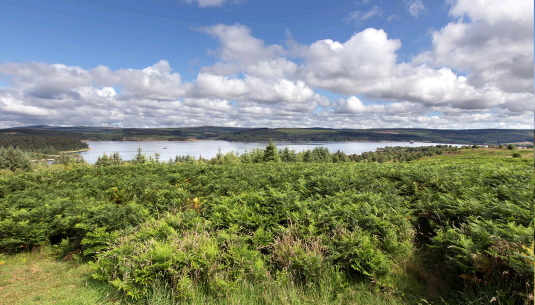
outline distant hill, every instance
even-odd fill
[[[244,128],[207,126],[172,128],[128,128],[106,127],[58,127],[42,125],[0,129],[0,137],[17,137],[21,136],[44,137],[68,137],[82,140],[105,141],[123,141],[127,140],[140,141],[162,140],[169,141],[204,140],[221,140],[237,142],[265,142],[269,141],[308,142],[381,141],[394,141],[407,142],[412,141],[423,142],[469,144],[500,144],[524,142],[534,143],[534,131],[530,129],[481,129],[459,130],[431,129],[341,129],[319,128]]]

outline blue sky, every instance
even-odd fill
[[[482,128],[486,127],[529,128],[533,126],[532,107],[524,107],[533,97],[533,1],[512,0],[505,5],[498,0],[472,1],[388,0],[332,1],[171,0],[141,1],[36,1],[18,0],[0,4],[0,111],[0,127],[38,123],[57,125],[114,125],[133,126],[142,121],[144,126],[220,125],[233,126],[312,126],[364,128],[371,127]],[[108,67],[105,73],[96,70],[100,66]],[[514,59],[508,62],[497,59],[502,57]],[[251,52],[240,54],[240,47]],[[146,70],[159,62],[152,71]],[[164,115],[169,119],[155,119]]]
[[[373,1],[361,4],[351,1],[250,1],[239,5],[228,4],[221,7],[200,8],[194,4],[181,4],[175,0],[143,1],[89,1],[85,3],[78,1],[31,1],[22,0],[0,5],[0,34],[2,38],[0,55],[3,60],[20,62],[33,61],[74,65],[89,69],[102,64],[114,69],[123,68],[144,68],[164,58],[177,70],[182,71],[190,69],[193,60],[199,58],[196,68],[202,63],[209,64],[215,61],[206,51],[217,47],[217,43],[207,35],[198,32],[196,28],[220,23],[248,25],[254,34],[270,44],[284,44],[287,31],[300,43],[308,44],[320,39],[346,40],[356,31],[369,27],[384,29],[390,37],[400,39],[404,42],[400,52],[400,60],[408,60],[422,50],[430,47],[429,31],[447,23],[447,7],[438,1],[429,1],[425,10],[418,18],[412,18],[406,4],[401,1]],[[358,11],[368,12],[378,5],[382,7],[381,15],[359,22],[348,20],[349,12]],[[393,15],[397,16],[390,22],[386,19]]]

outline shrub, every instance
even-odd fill
[[[376,280],[389,273],[393,262],[383,253],[370,235],[360,230],[349,232],[345,230],[341,230],[334,235],[329,241],[327,246],[332,262],[343,270],[350,271],[355,271],[357,275],[363,275],[371,279]]]
[[[326,249],[321,244],[318,238],[312,238],[300,239],[294,232],[292,235],[292,228],[284,232],[281,236],[275,239],[270,253],[272,262],[276,269],[286,274],[290,275],[291,279],[296,282],[307,286],[318,285],[320,281],[319,276],[325,268],[325,259]]]
[[[236,235],[223,232],[217,237],[202,229],[198,231],[179,231],[181,215],[172,215],[168,214],[166,218],[150,221],[141,225],[131,232],[126,231],[118,238],[107,241],[108,248],[96,256],[97,260],[91,265],[95,272],[93,277],[100,280],[105,280],[134,299],[139,299],[148,294],[149,290],[156,285],[169,285],[175,298],[184,300],[193,298],[198,290],[204,290],[216,295],[222,295],[234,286],[236,282],[246,280],[250,282],[266,279],[267,273],[260,253],[249,248],[248,244]]]
[[[512,155],[513,158],[522,158],[522,153],[518,152],[514,152]]]
[[[0,170],[5,169],[13,171],[18,170],[27,171],[31,169],[31,165],[29,157],[21,150],[10,146],[6,148],[0,146]]]

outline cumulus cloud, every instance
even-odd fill
[[[187,98],[183,100],[182,105],[195,108],[208,110],[219,111],[223,111],[223,112],[232,110],[232,106],[229,101],[225,100],[217,99],[204,99]]]
[[[205,73],[200,73],[197,78],[188,88],[189,95],[194,96],[201,96],[211,98],[219,97],[231,100],[246,101],[251,101],[263,103],[315,103],[326,106],[329,105],[328,99],[316,93],[311,89],[302,81],[292,81],[285,79],[271,80],[247,75],[242,79],[233,77],[223,76]]]
[[[336,111],[342,113],[356,113],[377,112],[384,112],[385,106],[383,105],[371,105],[365,106],[357,97],[353,96],[347,99],[341,99],[338,101]]]
[[[283,78],[291,76],[295,72],[297,65],[293,62],[285,58],[288,51],[281,45],[266,45],[263,41],[252,36],[251,31],[248,27],[239,24],[233,25],[226,25],[220,24],[215,26],[199,28],[199,30],[210,35],[218,40],[220,44],[219,49],[209,51],[220,60],[212,66],[202,68],[200,72],[222,75],[240,74],[244,72],[255,76],[271,78]]]
[[[141,70],[131,69],[120,69],[112,72],[108,67],[100,66],[89,71],[92,80],[101,85],[106,86],[113,86],[120,85],[122,88],[122,98],[148,98],[158,100],[171,100],[175,99],[183,94],[181,87],[181,77],[179,73],[173,73],[168,61],[161,60],[154,65]]]
[[[362,93],[362,87],[374,86],[377,81],[390,77],[393,69],[396,64],[397,56],[396,51],[402,46],[399,40],[388,39],[386,31],[369,28],[361,32],[356,33],[347,41],[342,43],[328,39],[317,41],[304,48],[301,55],[307,60],[298,70],[299,77],[305,80],[310,85],[346,94],[357,94]]]
[[[71,90],[71,88],[90,84],[89,76],[87,71],[78,67],[71,67],[60,64],[49,65],[42,63],[31,62],[22,64],[18,63],[8,63],[0,64],[0,74],[11,76],[10,83],[24,91],[26,95],[46,99],[60,99],[65,96],[69,96],[73,98],[77,97],[76,93]]]
[[[436,67],[447,66],[467,73],[468,82],[476,87],[494,86],[506,92],[533,92],[533,56],[534,32],[533,1],[516,1],[512,3],[508,1],[477,1],[459,0],[453,4],[450,14],[455,20],[439,30],[432,33],[433,49],[417,56],[414,61],[421,63],[428,63]]]
[[[119,126],[187,126],[204,125],[270,127],[292,126],[299,127],[321,126],[343,128],[405,127],[438,128],[533,128],[533,3],[526,1],[505,2],[488,0],[484,1],[458,0],[450,3],[450,22],[430,35],[432,47],[416,56],[410,62],[400,62],[398,56],[401,46],[401,40],[389,38],[384,30],[370,28],[356,32],[344,41],[323,39],[307,44],[300,44],[289,36],[285,45],[268,44],[253,35],[251,29],[243,25],[216,25],[197,29],[218,41],[218,48],[208,51],[215,59],[214,65],[203,67],[193,80],[184,82],[180,73],[173,71],[169,62],[163,60],[143,69],[111,69],[105,65],[89,69],[59,64],[29,63],[0,63],[0,75],[9,84],[0,88],[0,127],[33,124]],[[329,100],[325,91],[340,94],[345,97]],[[423,12],[416,1],[410,1],[419,15]],[[359,17],[369,19],[376,15],[362,13]]]
[[[274,118],[296,117],[315,110],[320,105],[327,106],[331,103],[327,98],[316,93],[302,81],[295,80],[266,78],[247,75],[243,78],[205,73],[200,73],[194,81],[183,83],[179,73],[173,73],[168,61],[162,61],[144,69],[124,69],[112,70],[108,67],[102,66],[89,70],[61,65],[49,65],[41,63],[11,64],[0,64],[0,74],[9,75],[10,86],[0,88],[0,127],[8,127],[16,121],[16,125],[43,124],[68,125],[87,125],[154,126],[220,125],[233,126],[241,124],[257,123],[253,120],[261,115],[272,114]],[[114,87],[122,88],[119,92]]]
[[[365,105],[357,96],[352,96],[347,99],[340,99],[334,103],[333,112],[337,114],[371,114],[388,115],[386,114],[395,115],[417,115],[422,113],[423,107],[417,103],[405,102],[397,102],[382,104],[373,104]]]
[[[252,36],[251,31],[248,27],[238,24],[230,26],[222,24],[210,27],[201,27],[199,30],[211,35],[219,40],[220,48],[214,51],[222,61],[235,62],[240,62],[249,63],[261,60],[271,59],[283,53],[284,51],[283,47],[279,45],[272,45],[266,46],[263,41]]]

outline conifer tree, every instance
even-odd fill
[[[280,157],[278,153],[278,150],[276,146],[270,138],[270,141],[266,148],[264,152],[264,162],[280,162]]]

